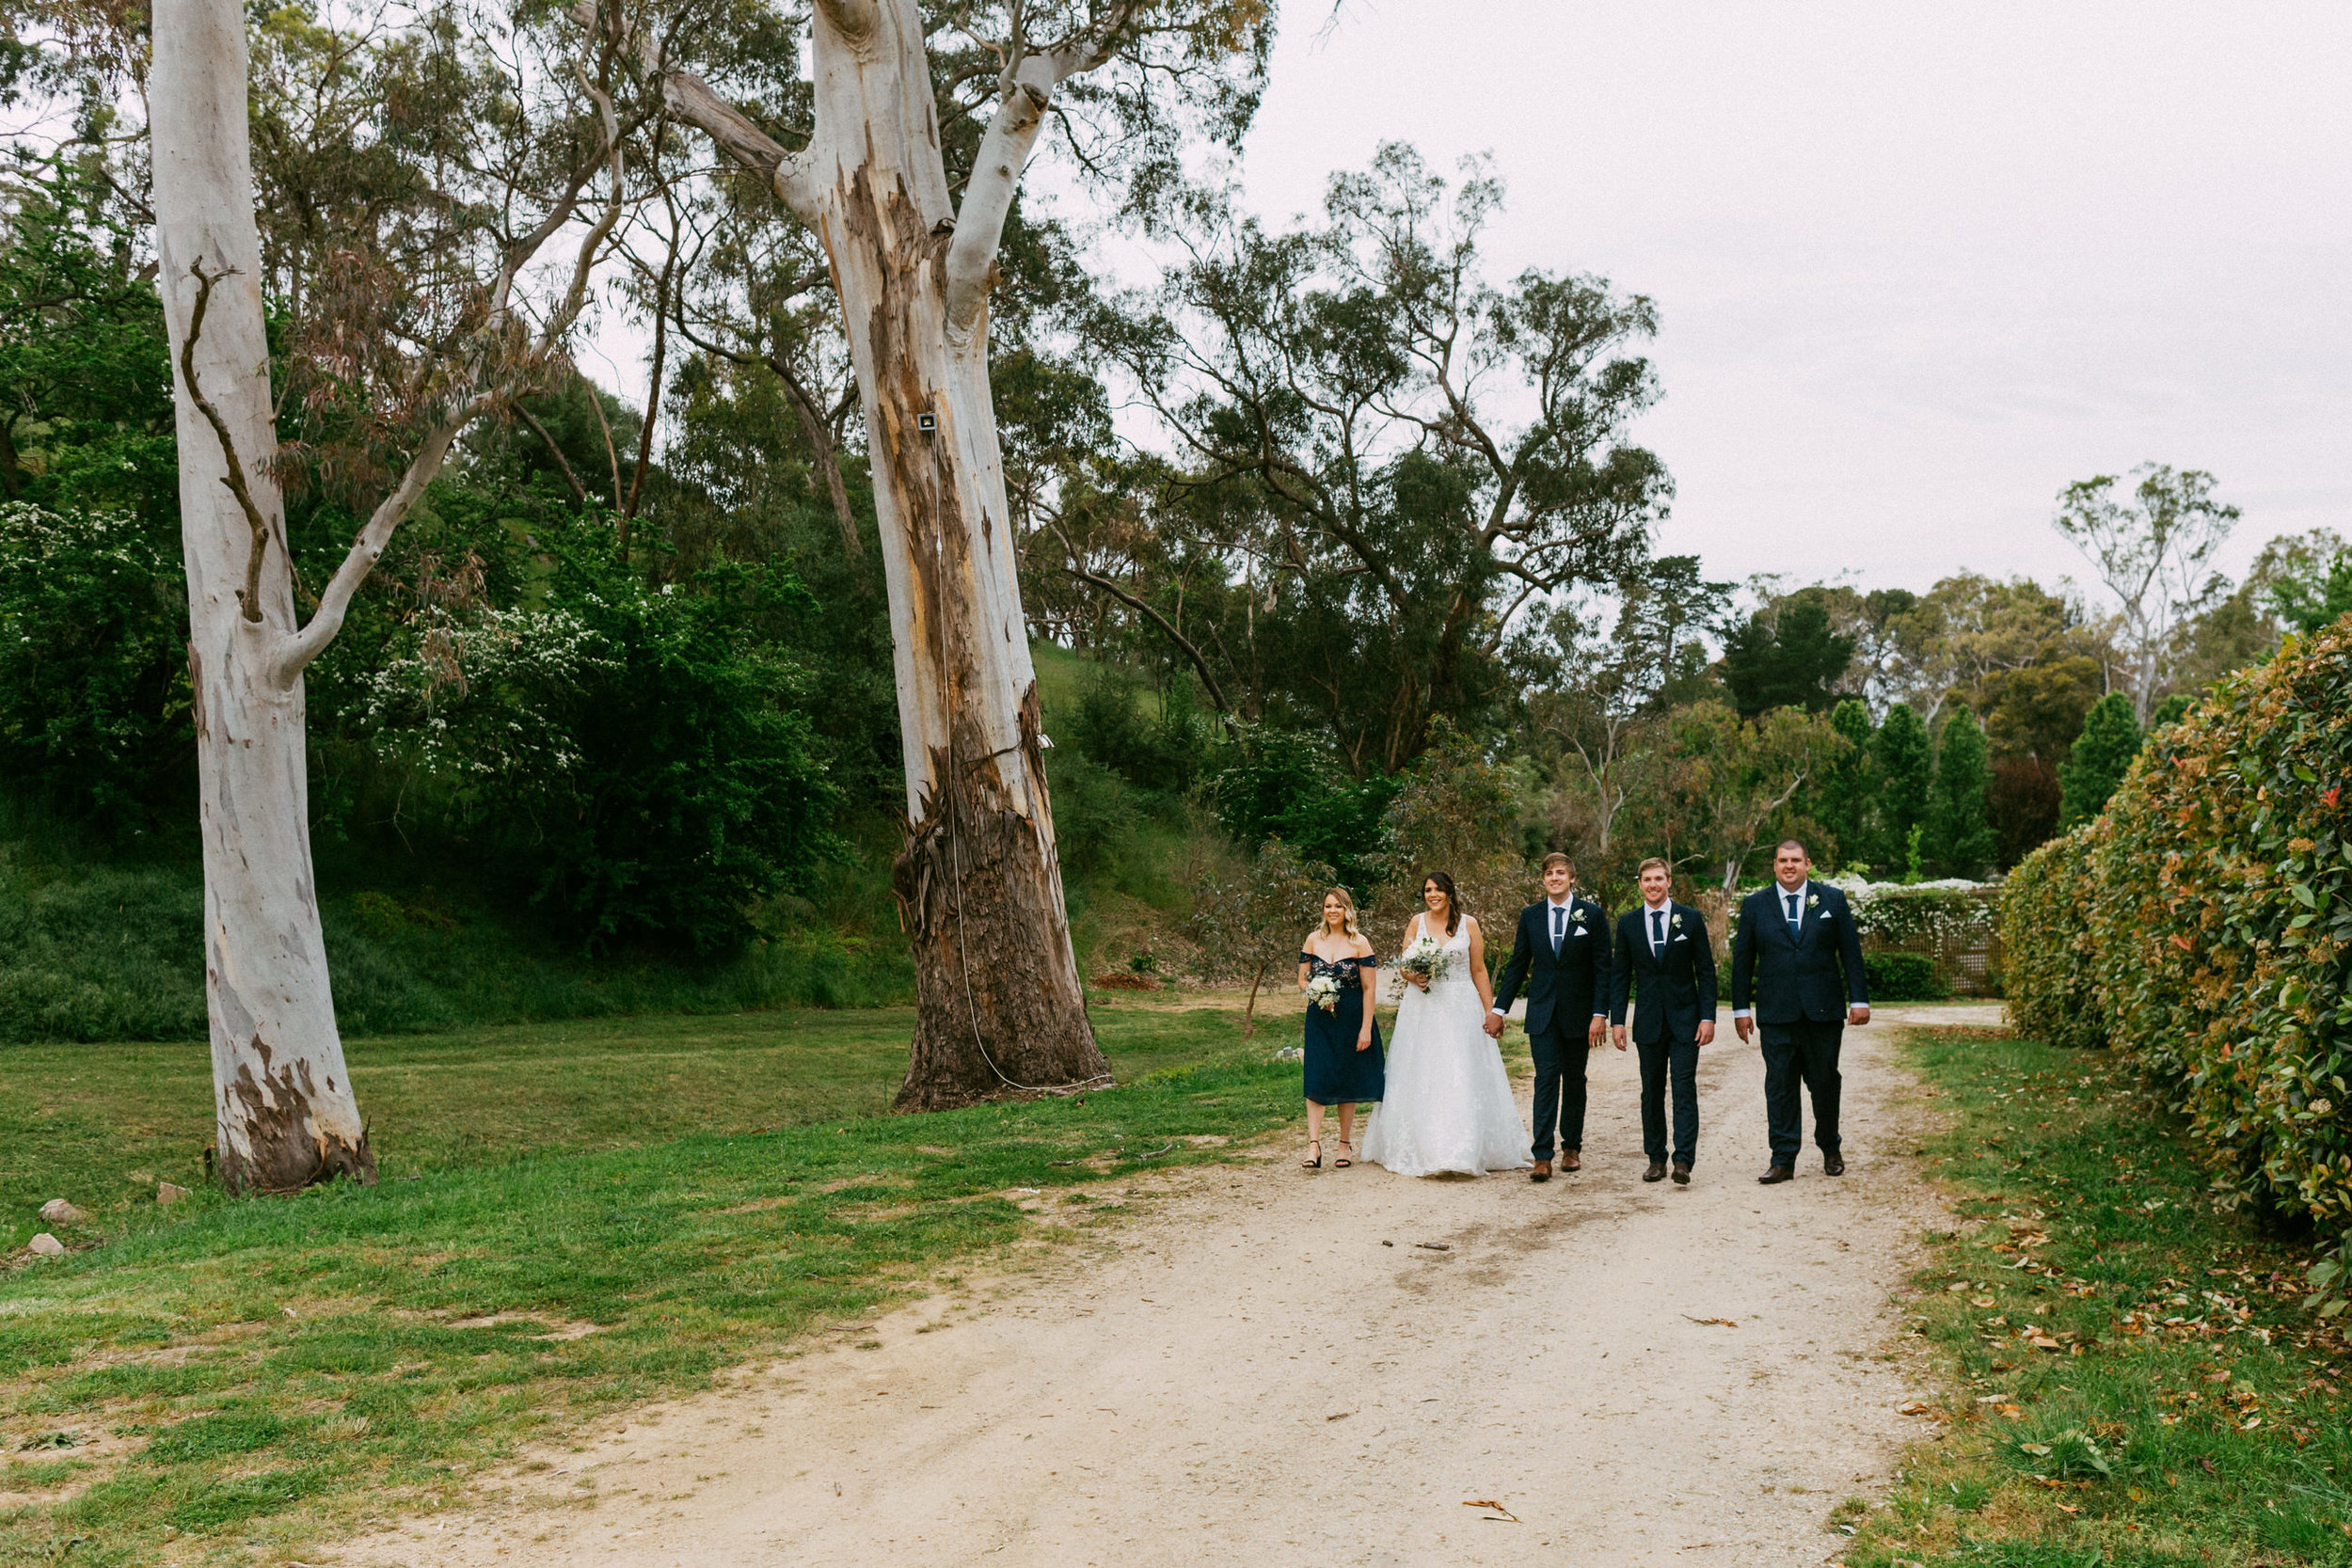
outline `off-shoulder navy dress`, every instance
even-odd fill
[[[1377,965],[1376,957],[1348,958],[1333,962],[1302,950],[1299,961],[1310,966],[1310,978],[1328,974],[1341,984],[1335,1006],[1330,1012],[1311,1003],[1307,1006],[1304,1033],[1304,1098],[1321,1105],[1376,1102],[1384,1097],[1385,1072],[1381,1037],[1375,1017],[1369,1047],[1357,1050]]]

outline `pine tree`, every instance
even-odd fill
[[[1870,788],[1872,724],[1865,703],[1850,698],[1838,704],[1830,716],[1832,728],[1850,744],[1823,771],[1820,793],[1820,818],[1836,837],[1836,863],[1842,867],[1859,863],[1877,865],[1882,861],[1872,829]]]
[[[1922,827],[1928,818],[1932,773],[1932,744],[1925,723],[1908,704],[1899,703],[1892,705],[1871,742],[1877,837],[1894,858],[1907,855],[1914,830]]]
[[[1972,878],[1981,876],[1994,856],[1994,841],[1987,812],[1991,760],[1984,734],[1974,714],[1962,706],[1946,721],[1940,740],[1930,807],[1927,858],[1931,868],[1939,875]]]
[[[2068,757],[2058,768],[2061,789],[2061,828],[2071,828],[2097,816],[2120,784],[2144,740],[2130,698],[2119,692],[2110,692],[2092,706]]]

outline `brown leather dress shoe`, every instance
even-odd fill
[[[1677,1184],[1688,1185],[1691,1179],[1692,1166],[1688,1163],[1677,1162],[1674,1165],[1672,1172],[1673,1180]]]
[[[1792,1180],[1794,1173],[1792,1166],[1775,1164],[1756,1179],[1759,1184],[1776,1184]]]
[[[1824,1174],[1833,1177],[1843,1176],[1847,1167],[1840,1152],[1832,1151],[1825,1154],[1824,1161]]]
[[[1548,1159],[1535,1162],[1530,1177],[1531,1180],[1538,1183],[1548,1181],[1552,1174],[1552,1164]]]
[[[1581,1171],[1581,1150],[1563,1150],[1559,1163],[1559,1169],[1565,1173]]]
[[[1666,1167],[1661,1162],[1652,1162],[1648,1165],[1642,1179],[1645,1182],[1654,1182],[1663,1180],[1666,1174]]]

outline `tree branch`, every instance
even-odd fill
[[[1026,53],[1022,7],[1016,4],[1011,14],[1011,32],[999,82],[1000,105],[981,139],[958,213],[945,264],[946,321],[951,335],[966,335],[974,328],[992,286],[1004,226],[1023,171],[1038,139],[1054,88],[1072,75],[1096,69],[1107,61],[1138,7],[1130,3],[1114,7],[1098,24],[1059,48],[1041,55]]]
[[[374,510],[324,591],[310,622],[282,643],[273,662],[273,675],[281,686],[290,686],[340,632],[352,599],[378,562],[393,532],[443,467],[452,442],[472,420],[514,399],[582,310],[594,268],[625,204],[626,187],[620,127],[610,99],[575,65],[575,74],[597,109],[607,143],[599,157],[610,172],[612,190],[606,212],[582,240],[565,293],[536,335],[503,376],[462,398],[426,436],[398,483]],[[531,255],[508,252],[501,277],[511,277],[527,265]],[[502,304],[495,307],[484,329],[495,335],[507,312]],[[554,235],[544,223],[535,231],[534,249]]]
[[[838,457],[838,444],[831,425],[802,381],[780,353],[748,354],[731,350],[699,336],[689,324],[682,294],[677,305],[676,325],[681,335],[698,349],[746,368],[762,366],[775,374],[785,388],[824,482],[840,528],[846,555],[850,561],[862,560],[862,545]]]
[[[1058,525],[1048,519],[1047,526],[1062,543],[1069,558],[1064,569],[1077,578],[1096,586],[1136,611],[1150,618],[1190,660],[1220,715],[1230,721],[1232,711],[1203,653],[1154,607],[1125,590],[1113,580],[1084,567],[1073,546]]]
[[[539,437],[557,465],[576,504],[584,506],[588,499],[587,493],[559,445],[542,423],[518,402],[514,404],[513,411],[521,421]]]
[[[671,185],[663,183],[663,198],[672,230],[663,265],[655,284],[655,331],[646,411],[641,426],[639,448],[627,500],[623,508],[624,516],[633,521],[638,514],[648,476],[667,351],[666,331],[669,312],[664,309],[675,276],[683,237]],[[657,129],[653,156],[658,167],[663,126]]]
[[[392,533],[442,467],[450,445],[469,422],[497,404],[500,393],[487,389],[471,396],[428,435],[396,488],[379,503],[319,599],[317,610],[300,631],[287,641],[276,661],[275,673],[281,684],[289,684],[328,645],[339,632],[351,601],[378,561]]]
[[[1035,56],[1023,67],[1024,78],[1007,87],[998,111],[984,133],[957,217],[946,261],[946,321],[950,333],[967,334],[973,329],[992,286],[1004,226],[1023,170],[1038,138],[1053,83],[1030,79],[1046,75],[1051,64]]]
[[[202,328],[212,290],[222,277],[234,275],[232,269],[205,276],[200,259],[191,263],[191,274],[199,285],[181,358],[183,377],[191,400],[213,429],[224,455],[227,470],[221,481],[237,501],[251,530],[245,586],[236,593],[246,621],[259,624],[262,619],[260,604],[260,577],[269,536],[267,523],[254,501],[228,426],[200,388],[193,357]]]
[[[660,67],[660,83],[671,113],[707,135],[721,152],[768,185],[802,222],[815,228],[818,215],[817,199],[810,182],[808,154],[790,152],[714,91],[701,76],[681,67]]]

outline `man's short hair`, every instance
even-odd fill
[[[1650,857],[1642,862],[1637,870],[1637,877],[1645,875],[1653,868],[1671,874],[1671,866],[1667,861],[1659,857]]]
[[[1546,874],[1556,865],[1573,873],[1575,868],[1572,859],[1564,852],[1555,851],[1546,854],[1542,859],[1539,869]]]
[[[1804,841],[1792,837],[1782,840],[1775,847],[1775,859],[1780,852],[1793,848],[1809,859],[1809,849]]]

